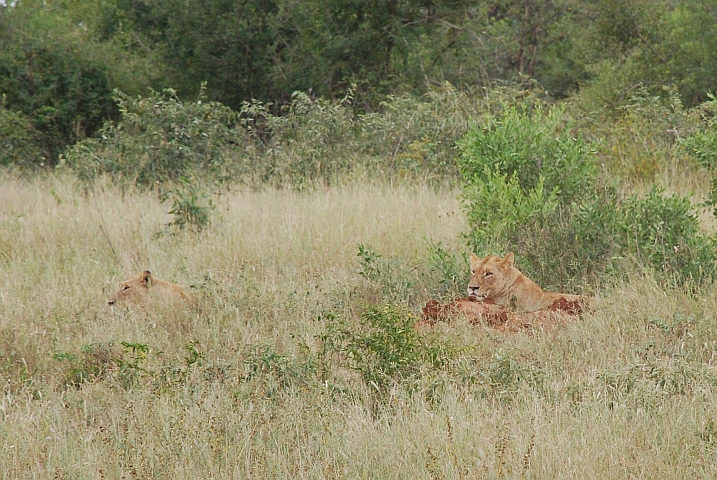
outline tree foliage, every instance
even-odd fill
[[[351,88],[354,95],[353,110],[365,112],[379,111],[386,95],[425,92],[432,84],[448,82],[460,89],[491,86],[534,79],[556,99],[579,92],[589,106],[615,112],[637,87],[647,88],[660,95],[664,84],[674,87],[688,108],[706,100],[717,79],[717,0],[490,0],[482,3],[463,0],[302,0],[210,0],[191,4],[178,0],[22,0],[0,9],[0,94],[5,95],[3,109],[28,119],[34,146],[51,166],[66,147],[95,134],[107,119],[117,120],[111,92],[116,88],[132,96],[172,87],[182,99],[195,98],[202,84],[206,84],[205,96],[238,111],[245,102],[258,101],[270,106],[275,114],[292,102],[294,91],[304,92],[312,98],[342,99]]]

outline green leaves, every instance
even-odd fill
[[[511,108],[501,117],[492,118],[467,134],[461,142],[459,165],[463,179],[463,203],[471,230],[466,234],[472,249],[481,255],[516,251],[521,269],[543,286],[555,288],[590,283],[607,271],[616,271],[616,259],[629,258],[656,271],[661,278],[678,280],[710,278],[716,271],[714,242],[701,231],[693,206],[688,199],[677,196],[667,196],[662,189],[654,188],[646,195],[635,195],[620,200],[615,188],[599,177],[592,158],[594,150],[570,123],[562,119],[561,110],[554,108],[545,114],[539,109],[529,115]]]
[[[116,90],[115,97],[122,115],[120,122],[116,124],[109,122],[104,125],[98,138],[88,139],[76,145],[66,155],[67,165],[74,169],[82,180],[90,180],[96,176],[107,173],[119,180],[128,181],[146,187],[155,187],[160,184],[176,181],[189,174],[199,172],[204,176],[219,178],[229,163],[222,148],[236,140],[231,130],[236,120],[234,112],[221,104],[205,101],[202,95],[195,101],[181,101],[174,90],[168,89],[161,92],[153,92],[147,97],[131,98]]]

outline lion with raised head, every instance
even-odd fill
[[[508,253],[504,258],[493,255],[481,258],[472,253],[470,259],[471,275],[468,287],[468,296],[483,302],[488,301],[504,306],[509,306],[518,310],[527,312],[546,309],[553,310],[570,311],[578,313],[585,308],[589,308],[591,303],[588,298],[583,296],[543,291],[539,286],[520,272],[514,265],[514,253]]]
[[[175,284],[159,279],[148,270],[133,276],[122,282],[114,293],[109,297],[108,304],[111,306],[123,304],[146,305],[153,302],[168,302],[187,301],[191,300],[191,296],[179,285]]]

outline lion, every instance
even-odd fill
[[[524,275],[514,265],[514,253],[509,253],[503,258],[493,255],[481,258],[472,253],[470,259],[471,275],[468,287],[468,297],[474,296],[478,301],[489,301],[504,306],[508,306],[520,311],[530,312],[540,310],[566,311],[572,314],[578,314],[585,308],[590,308],[592,303],[588,298],[583,296],[543,291],[539,286]]]
[[[146,305],[153,302],[175,302],[179,301],[186,302],[192,299],[182,286],[159,279],[148,270],[135,275],[120,283],[119,288],[109,297],[108,304],[111,306],[122,304]]]

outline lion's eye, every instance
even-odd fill
[[[124,285],[123,291],[125,291],[129,289],[130,287],[126,285],[125,287]]]
[[[493,273],[491,272],[485,272],[484,277],[489,277],[493,276]]]

